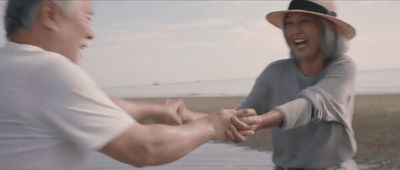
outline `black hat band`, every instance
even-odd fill
[[[292,1],[289,6],[288,10],[304,10],[308,11],[315,12],[332,16],[336,17],[336,13],[332,11],[330,11],[324,7],[320,5],[310,1],[306,0],[292,0]]]

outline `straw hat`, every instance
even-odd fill
[[[291,13],[298,12],[310,14],[318,16],[328,20],[332,22],[335,26],[338,33],[342,34],[346,38],[351,39],[356,35],[356,30],[349,24],[341,20],[336,17],[336,6],[334,0],[292,0],[289,6],[288,10],[278,11],[272,12],[266,15],[266,19],[272,24],[281,29],[283,28],[283,21],[286,14]]]

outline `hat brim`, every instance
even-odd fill
[[[352,39],[356,34],[356,31],[353,26],[335,17],[328,15],[320,13],[310,11],[302,10],[285,10],[281,11],[278,11],[272,12],[266,15],[266,19],[272,24],[277,27],[281,29],[283,28],[283,21],[286,14],[291,13],[303,13],[315,15],[321,17],[330,21],[335,25],[337,32],[344,36],[344,37],[348,39]]]

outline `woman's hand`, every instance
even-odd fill
[[[231,118],[231,124],[228,131],[225,132],[227,138],[231,141],[235,143],[240,143],[245,141],[249,136],[253,135],[255,130],[257,130],[258,127],[261,121],[261,120],[253,109],[246,109],[242,110],[239,110],[237,115]]]

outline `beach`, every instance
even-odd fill
[[[362,95],[357,95],[356,100],[353,121],[353,126],[358,147],[358,151],[355,157],[357,163],[373,165],[376,167],[370,169],[400,169],[400,122],[400,94],[364,94]],[[222,108],[236,108],[237,106],[244,98],[243,96],[231,96],[227,97],[179,97],[184,100],[188,108],[201,112],[214,112]],[[269,130],[264,130],[259,132],[258,132],[241,145],[246,145],[258,150],[271,150],[271,140]],[[163,103],[166,98],[139,98],[130,100],[145,102]]]

